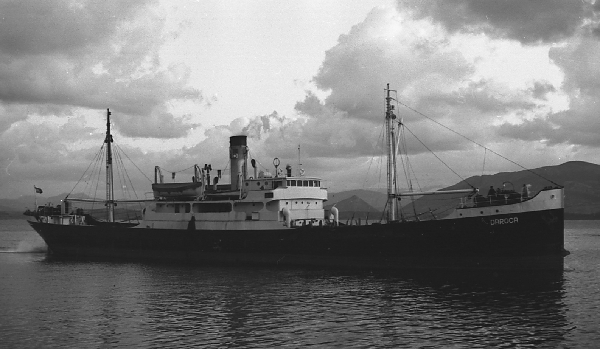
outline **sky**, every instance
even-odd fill
[[[107,107],[111,110],[113,136],[131,180],[121,186],[133,187],[139,193],[149,192],[155,166],[160,166],[168,182],[170,172],[177,172],[175,181],[187,181],[191,174],[179,171],[197,164],[227,171],[229,136],[247,134],[251,156],[258,161],[260,170],[274,172],[273,157],[298,169],[299,161],[307,176],[321,177],[331,192],[385,187],[385,162],[382,145],[385,87],[389,82],[397,106],[396,113],[406,127],[406,148],[415,184],[424,189],[448,186],[470,176],[556,165],[575,160],[599,163],[600,136],[600,1],[588,0],[331,0],[269,1],[117,0],[93,1],[80,0],[0,1],[0,199],[32,195],[34,185],[43,189],[46,196],[81,190],[81,185],[89,185],[91,165],[105,138]]]

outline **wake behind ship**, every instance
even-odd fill
[[[107,221],[99,221],[78,210],[70,212],[69,205],[81,199],[64,199],[60,212],[41,207],[30,224],[48,244],[48,253],[60,257],[88,259],[145,260],[176,261],[198,263],[226,263],[380,269],[532,270],[562,270],[564,251],[564,195],[562,186],[549,186],[536,193],[518,193],[513,190],[505,190],[492,198],[479,195],[477,187],[465,190],[399,193],[396,189],[396,128],[403,126],[396,119],[388,85],[386,99],[385,123],[388,149],[388,200],[385,220],[359,225],[345,225],[340,222],[338,208],[324,209],[328,193],[320,178],[294,174],[291,167],[282,168],[279,159],[273,159],[274,172],[257,171],[255,159],[248,159],[247,136],[231,136],[229,154],[231,183],[221,184],[210,165],[194,166],[194,175],[191,182],[165,183],[160,168],[156,167],[152,200],[145,200],[139,225],[115,222],[114,207],[117,203],[112,193],[112,172],[110,112],[107,113],[107,134],[105,140],[107,148]],[[428,220],[398,217],[400,198],[407,196],[462,194],[461,199],[447,216]]]

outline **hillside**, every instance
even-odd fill
[[[523,184],[530,184],[534,193],[547,186],[554,185],[545,178],[565,187],[565,210],[567,219],[600,219],[600,165],[579,161],[571,161],[555,166],[549,166],[531,170],[525,170],[514,172],[503,172],[492,175],[474,176],[456,184],[443,189],[447,190],[472,188],[468,183],[480,189],[480,194],[486,195],[489,187],[499,188],[503,187],[520,191]],[[325,204],[327,209],[335,204],[340,211],[341,219],[349,219],[354,215],[355,219],[376,217],[383,212],[386,202],[386,193],[372,190],[353,190],[337,193],[329,193],[328,200]],[[410,204],[408,198],[402,200],[403,210],[406,215],[411,216],[416,213],[441,217],[458,204],[460,199],[461,195],[452,196],[433,196],[423,197],[415,201],[414,207]],[[18,217],[27,207],[33,209],[35,197],[30,195],[18,199],[4,200],[0,199],[0,219]],[[37,196],[38,204],[44,204],[50,202],[56,206],[66,194],[47,198]]]
[[[335,193],[328,193],[328,201],[324,204],[330,207],[337,203],[348,199],[355,196],[363,200],[367,204],[380,212],[384,210],[387,196],[385,191],[378,192],[380,191],[364,190],[361,189],[357,190],[353,190]]]
[[[371,220],[380,219],[382,210],[378,210],[370,205],[361,198],[356,195],[352,195],[352,196],[342,200],[340,200],[330,205],[329,200],[324,208],[328,211],[334,204],[339,211],[339,220]],[[346,195],[337,195],[338,198]]]
[[[550,179],[557,184],[565,187],[565,214],[567,219],[600,219],[600,165],[579,161],[572,161],[560,165],[544,167],[536,169],[513,172],[503,172],[492,175],[477,176],[471,177],[455,185],[443,189],[443,190],[470,189],[469,183],[480,189],[480,195],[486,195],[489,187],[513,189],[520,192],[523,184],[531,184],[531,193],[535,193],[547,186],[555,185],[544,178]],[[444,196],[445,198],[423,197],[416,201],[417,212],[431,209],[443,216],[444,208],[458,203],[460,195]]]
[[[512,189],[520,191],[523,184],[531,185],[530,190],[534,193],[547,186],[555,185],[545,178],[565,187],[565,214],[567,219],[600,219],[600,165],[579,161],[572,161],[556,166],[549,166],[531,170],[525,170],[514,172],[503,172],[492,175],[474,176],[456,184],[442,189],[443,190],[466,189],[472,188],[469,184],[480,189],[480,195],[486,195],[489,187]],[[426,196],[416,199],[413,206],[408,198],[404,198],[401,202],[403,214],[410,217],[417,215],[430,219],[432,215],[439,218],[445,215],[460,202],[461,194],[456,195]],[[344,192],[329,194],[329,199],[326,204],[327,209],[337,202],[336,208],[340,209],[340,216],[352,215],[352,213],[345,213],[345,210],[352,210],[353,206],[345,201],[355,196],[362,199],[379,212],[384,211],[386,200],[386,193],[363,190],[353,190]],[[357,212],[358,216],[364,217],[365,214]],[[371,212],[369,217],[374,217],[377,215]]]

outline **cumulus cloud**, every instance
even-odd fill
[[[398,0],[400,8],[411,10],[418,17],[428,17],[440,22],[451,32],[465,31],[470,32],[484,32],[492,36],[509,38],[528,44],[543,42],[555,42],[572,36],[587,20],[594,17],[592,5],[588,1],[574,0],[534,0],[530,1],[516,0],[474,0],[440,1]],[[594,6],[598,8],[597,0]]]
[[[552,93],[557,91],[555,87],[551,84],[547,82],[539,81],[537,81],[533,83],[535,84],[530,88],[531,93],[534,98],[539,99],[546,100],[549,93]]]
[[[101,44],[114,34],[117,28],[124,18],[129,18],[150,2],[146,0],[124,1],[80,1],[58,0],[41,2],[33,0],[22,1],[4,1],[0,6],[0,11],[3,16],[0,26],[0,52],[14,56],[56,54],[78,55],[82,51],[87,50],[96,45]]]
[[[186,136],[190,130],[200,126],[200,124],[192,122],[193,116],[189,115],[185,115],[177,117],[167,111],[163,108],[155,108],[151,113],[140,118],[140,116],[127,114],[119,115],[116,111],[112,119],[118,126],[118,131],[125,135],[132,137],[145,138],[177,138]]]
[[[505,123],[499,127],[499,134],[508,138],[527,140],[541,140],[550,145],[565,144],[592,147],[600,147],[600,123],[595,121],[600,112],[600,66],[597,62],[597,58],[600,54],[600,42],[593,37],[581,36],[560,47],[550,49],[550,58],[561,68],[565,75],[564,82],[562,88],[569,94],[569,105],[567,110],[540,116],[532,120],[525,120],[521,123]],[[545,94],[552,91],[542,85],[534,86],[534,95]]]
[[[428,117],[502,154],[512,154],[532,166],[548,164],[547,157],[557,161],[577,154],[576,147],[589,149],[600,145],[600,123],[589,122],[600,113],[600,66],[596,62],[600,52],[598,37],[594,35],[600,2],[572,1],[463,0],[448,2],[401,0],[396,8],[377,8],[340,38],[328,51],[312,82],[312,89],[294,105],[297,115],[270,114],[241,116],[229,124],[208,127],[197,144],[176,150],[128,148],[128,153],[141,168],[152,169],[156,164],[171,170],[209,162],[216,169],[227,170],[229,136],[247,134],[252,157],[260,161],[262,168],[273,172],[272,158],[297,166],[299,145],[307,173],[333,179],[349,188],[360,187],[360,179],[382,152],[385,85],[390,82],[399,119],[430,148],[426,149],[407,134],[409,153],[420,155],[411,162],[426,167],[425,175],[442,182],[443,177],[430,164],[438,160],[421,156],[430,149],[472,174],[481,174],[481,163],[469,167],[463,159],[486,160],[487,168],[507,170],[495,164],[467,140],[440,127]],[[111,108],[116,132],[125,137],[180,138],[199,126],[195,113],[177,114],[171,103],[202,101],[202,93],[189,85],[191,70],[183,65],[162,66],[158,50],[164,43],[165,19],[152,1],[121,2],[116,0],[97,3],[55,0],[39,4],[29,1],[0,3],[0,13],[12,15],[10,22],[0,22],[0,147],[5,150],[0,158],[2,183],[15,183],[15,178],[37,180],[50,175],[73,180],[73,173],[80,173],[97,145],[79,144],[78,135],[94,133],[84,119],[78,117],[81,110]],[[68,124],[53,125],[47,118],[69,119]],[[567,104],[556,105],[558,96]]]
[[[0,135],[14,123],[20,120],[26,119],[28,114],[28,108],[24,106],[8,105],[4,105],[0,104]]]
[[[600,55],[600,41],[595,38],[584,36],[574,38],[568,43],[559,47],[552,47],[549,54],[550,59],[561,68],[565,75],[564,88],[571,93],[581,93],[587,95],[597,95],[600,90],[600,64],[598,64],[598,58]]]
[[[73,119],[71,123],[60,126],[53,122],[32,123],[25,121],[14,123],[12,127],[0,136],[0,149],[6,149],[0,161],[0,165],[5,170],[0,172],[0,181],[5,182],[17,179],[22,180],[39,178],[43,176],[48,176],[48,171],[57,173],[63,171],[61,175],[55,179],[63,179],[72,175],[64,171],[65,167],[78,166],[82,159],[82,149],[73,150],[68,148],[74,139],[80,135],[90,132],[90,128],[83,124],[81,119]]]
[[[310,131],[300,135],[311,140],[311,144],[323,146],[321,139],[327,141],[328,156],[351,156],[373,154],[382,147],[373,143],[381,131],[384,110],[384,89],[387,82],[398,93],[392,95],[399,100],[397,114],[414,133],[434,151],[448,151],[469,148],[471,143],[430,122],[424,115],[482,143],[494,141],[497,136],[490,126],[505,119],[528,117],[548,111],[547,95],[555,91],[554,86],[543,78],[543,72],[532,81],[497,80],[494,73],[482,73],[482,67],[490,66],[498,51],[507,51],[514,55],[522,55],[526,60],[531,51],[517,44],[509,46],[498,40],[481,38],[459,33],[451,34],[441,26],[427,19],[416,20],[405,13],[380,8],[372,11],[366,19],[340,38],[337,45],[327,51],[325,59],[314,80],[316,86],[329,94],[321,101],[312,91],[307,93],[305,99],[296,104],[296,110],[307,117]],[[519,69],[531,71],[538,63],[525,61]],[[418,144],[409,150],[417,153],[429,151]],[[474,54],[471,46],[476,43],[478,49]],[[313,141],[311,134],[320,134]]]
[[[136,135],[140,135],[148,123],[150,134],[146,137],[155,137],[153,122],[146,123],[146,114],[160,114],[174,131],[158,134],[159,137],[181,137],[186,129],[180,117],[161,111],[169,101],[181,99],[198,101],[202,99],[201,92],[186,85],[191,72],[185,67],[174,65],[165,69],[160,66],[158,51],[161,45],[164,20],[159,13],[153,10],[154,1],[123,1],[83,2],[66,0],[40,1],[1,2],[0,9],[3,19],[0,23],[0,103],[4,105],[33,105],[103,109],[109,107],[115,111],[128,114],[130,123],[133,119],[138,127]],[[25,115],[11,116],[11,122],[24,119]],[[128,125],[124,125],[123,130],[129,130]]]
[[[384,88],[388,81],[398,93],[392,96],[412,108],[407,109],[400,105],[397,112],[407,126],[428,148],[410,142],[407,150],[413,154],[421,154],[433,150],[465,166],[460,159],[469,158],[484,158],[483,149],[425,119],[431,118],[477,142],[532,166],[546,164],[543,155],[547,151],[548,161],[575,156],[573,144],[596,146],[600,132],[589,124],[590,116],[599,114],[591,91],[598,92],[598,66],[595,61],[597,42],[590,38],[574,45],[573,35],[586,37],[586,30],[579,31],[586,16],[591,19],[589,3],[577,3],[567,9],[562,2],[548,2],[543,9],[540,1],[516,6],[521,13],[510,19],[512,10],[493,3],[486,8],[469,1],[463,1],[453,10],[450,4],[427,2],[403,2],[399,12],[382,9],[374,9],[365,20],[340,37],[336,46],[330,49],[313,81],[321,93],[307,92],[303,101],[296,103],[296,109],[307,121],[296,134],[309,142],[308,150],[322,149],[319,156],[332,162],[343,157],[360,161],[382,149],[375,141],[381,136]],[[543,43],[561,39],[569,43],[552,47]],[[466,19],[462,15],[453,17],[453,12],[478,15]],[[415,6],[412,12],[402,11],[408,3]],[[543,18],[549,21],[544,28],[536,24]],[[528,22],[523,26],[512,26],[520,21]],[[563,103],[571,95],[570,107]],[[522,142],[506,141],[519,138]],[[509,1],[499,3],[509,7]],[[519,147],[530,150],[518,152]]]
[[[571,146],[575,145],[591,147],[600,147],[600,127],[597,122],[591,122],[600,112],[600,99],[594,96],[582,96],[572,101],[568,110],[551,114],[547,116],[524,121],[518,124],[504,123],[498,127],[498,133],[503,136],[508,138],[529,141],[542,141],[550,146],[561,144]]]
[[[353,27],[349,33],[340,37],[338,44],[326,52],[325,60],[314,80],[318,88],[330,93],[325,102],[347,113],[352,118],[368,118],[375,120],[380,116],[382,108],[381,98],[386,82],[392,82],[392,88],[402,91],[418,90],[420,84],[432,91],[452,88],[452,84],[473,72],[473,67],[456,48],[452,47],[443,31],[426,21],[414,21],[394,11],[380,8],[372,11],[365,21]]]
[[[75,184],[86,174],[84,181],[93,177],[98,178],[99,174],[98,169],[104,167],[103,158],[96,158],[104,144],[105,133],[90,125],[84,116],[73,115],[65,122],[57,122],[55,118],[51,120],[21,121],[14,123],[10,129],[0,135],[0,148],[5,150],[0,158],[0,192],[5,195],[14,193],[29,194],[29,192],[23,192],[23,187],[31,188],[31,184],[36,184],[52,195],[69,191],[75,187],[76,192],[82,190],[86,183],[80,183],[76,188]],[[146,153],[136,147],[124,145],[122,136],[113,132],[115,140],[113,144],[113,159],[119,171],[115,170],[115,179],[122,176],[123,165],[127,171],[127,175],[140,195],[148,189],[148,177],[152,177],[152,169],[166,158],[163,149],[155,149]],[[103,176],[99,176],[100,181],[103,182]],[[94,182],[94,187],[98,184]]]

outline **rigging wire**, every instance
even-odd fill
[[[122,190],[121,190],[124,197],[129,198],[134,198],[138,199],[137,193],[134,188],[133,183],[128,173],[125,169],[124,163],[122,157],[123,151],[117,147],[116,151],[117,157],[117,161],[120,166],[117,167],[121,176],[122,181],[123,185],[121,186]],[[127,190],[126,192],[125,188],[131,188],[131,191]],[[133,192],[133,196],[129,193]]]
[[[143,175],[147,178],[149,182],[152,182],[152,180],[137,166],[121,148],[117,144],[113,143],[115,147],[119,149],[125,156],[138,170]]]
[[[91,173],[90,172],[89,178],[84,189],[84,193],[89,196],[95,198],[95,195],[93,185],[98,183],[100,180],[100,174],[102,170],[104,160],[104,156],[105,148],[103,143],[103,145],[98,153],[98,156],[95,163]]]
[[[408,147],[406,142],[406,138],[403,130],[403,146],[405,150],[404,156],[406,157],[406,161],[408,165],[409,172],[412,172],[412,174],[419,190],[420,191],[422,191],[422,189],[419,182],[413,167],[410,162],[410,159],[408,155]],[[412,180],[411,182],[411,191],[412,189]],[[406,127],[402,123],[403,128]]]
[[[257,158],[258,157],[254,157],[254,155],[249,149],[248,151],[248,158],[253,159],[254,159],[256,163],[260,166],[260,168],[268,172],[269,170],[269,168],[262,164]],[[228,168],[229,164],[229,161],[228,163],[223,171],[224,171]],[[275,173],[274,175],[276,175]]]
[[[87,172],[94,163],[94,166],[97,162],[100,157],[101,159],[101,153],[104,146],[105,145],[103,145],[92,160],[86,169],[83,173],[79,180],[77,181],[75,185],[67,195],[66,197],[67,199],[69,195],[71,195],[77,186],[85,176]],[[95,165],[94,168],[95,170]]]
[[[440,158],[415,135],[406,125],[403,126],[430,152],[451,171],[463,181],[473,188],[474,189],[476,188],[474,187],[463,178]]]
[[[480,179],[480,187],[482,186],[483,182],[483,178],[485,169],[486,157],[487,153],[487,149],[484,149],[484,156],[482,169],[482,173]]]
[[[418,114],[426,118],[444,128],[477,145],[482,148],[483,148],[504,159],[505,160],[510,162],[529,172],[530,172],[539,177],[542,178],[555,185],[561,187],[563,187],[549,179],[537,173],[532,170],[525,167],[512,160],[511,160],[504,156],[492,150],[456,131],[448,127],[428,116],[422,113],[399,101],[397,103]]]
[[[398,124],[408,131],[431,153],[443,164],[452,172],[463,181],[474,189],[476,188],[469,183],[461,176],[455,171],[447,164],[434,152],[421,141],[405,124],[400,121]],[[436,121],[417,111],[409,107],[400,101],[396,98],[393,100],[396,102],[397,106],[402,105],[415,112],[437,123]],[[414,176],[420,191],[421,189],[420,185],[418,182],[417,177],[414,172],[414,169],[411,168]],[[404,143],[406,156],[408,162],[408,153],[406,143]],[[441,124],[440,125],[450,130],[455,133],[460,135],[457,131],[452,130]],[[461,135],[462,137],[466,137]],[[396,93],[397,96],[397,90]]]
[[[102,165],[101,165],[99,166],[98,167],[98,179],[96,182],[96,187],[94,192],[93,195],[94,202],[92,202],[92,209],[91,209],[93,212],[95,205],[95,201],[97,196],[98,188],[100,182],[102,167]],[[104,160],[106,151],[106,149],[103,143],[102,150],[102,160]]]
[[[92,198],[91,207],[91,212],[95,210],[96,202],[99,199],[98,192],[102,176],[107,148],[104,142],[82,175],[68,194],[67,198],[72,195],[79,185],[83,182],[85,183],[82,193],[87,195]],[[113,144],[113,156],[116,172],[116,177],[121,187],[120,191],[123,198],[139,198],[133,184],[133,181],[126,170],[123,155],[127,158],[146,179],[151,182],[151,180],[146,175],[117,144]],[[129,209],[126,214],[129,216]],[[131,187],[131,191],[126,189]],[[137,205],[141,207],[141,203]]]
[[[192,165],[192,166],[176,171],[171,171],[159,166],[157,167],[162,170],[163,170],[168,173],[175,174],[186,171],[191,169],[196,165]],[[152,182],[148,177],[145,178],[147,178]]]
[[[412,185],[409,173],[407,170],[410,168],[409,157],[406,155],[407,151],[405,140],[405,133],[401,122],[399,122],[399,142],[400,146],[397,148],[400,152],[400,159],[405,178],[407,182],[407,186],[408,190],[412,191]],[[402,222],[405,220],[405,215],[401,205],[397,205],[399,206],[399,211]],[[411,199],[411,203],[415,201]],[[405,151],[401,151],[402,148]]]
[[[132,198],[131,192],[133,192],[133,196],[138,199],[137,193],[133,185],[131,178],[125,168],[123,160],[122,155],[125,154],[120,147],[115,147],[115,158],[118,164],[117,168],[120,180],[122,180],[121,191],[123,197],[128,198]],[[131,220],[130,215],[130,210],[125,210],[127,220]],[[137,206],[142,210],[142,205],[138,201]],[[134,215],[134,219],[138,219],[138,215]],[[131,190],[125,190],[125,188],[131,188]]]
[[[367,171],[366,172],[365,178],[363,184],[363,190],[366,186],[366,184],[369,178],[369,176],[370,170],[376,156],[372,156],[369,162],[369,166]],[[383,123],[383,125],[380,129],[380,133],[378,139],[377,144],[383,144],[384,131],[385,123]],[[377,157],[381,163],[381,157],[377,156]],[[380,181],[381,179],[381,167],[380,169]]]
[[[119,182],[120,190],[122,196],[124,197],[128,197],[128,191],[125,190],[126,186],[124,179],[125,178],[124,173],[124,168],[120,166],[122,166],[122,161],[119,150],[115,147],[114,146],[113,157],[114,161],[117,166],[115,166],[117,170],[117,178]],[[125,215],[126,213],[127,220],[129,220],[129,210],[125,210]],[[116,222],[116,218],[117,212],[115,212],[115,220]]]
[[[412,181],[410,178],[410,173],[411,171],[413,176],[419,190],[419,191],[423,191],[421,187],[415,172],[414,171],[414,167],[410,164],[410,160],[408,154],[408,147],[406,142],[406,138],[404,130],[407,127],[403,123],[399,123],[402,129],[402,143],[404,150],[404,155],[406,159],[407,169],[408,174],[405,174],[409,185],[409,191],[413,191]],[[410,200],[410,204],[413,210],[415,217],[418,217],[417,214],[416,200],[412,197],[408,200]]]
[[[399,141],[400,145],[399,149],[404,149],[404,152],[401,152],[400,160],[401,160],[403,172],[405,177],[407,181],[407,186],[409,190],[412,190],[412,184],[407,170],[410,165],[409,165],[408,161],[408,157],[401,155],[406,153],[407,149],[405,147],[405,143],[403,142],[404,134],[404,129],[400,127],[399,137]],[[401,123],[398,124],[401,126]]]

